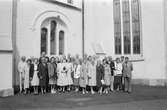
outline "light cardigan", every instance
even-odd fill
[[[116,63],[115,61],[115,69],[114,73],[115,75],[119,75],[122,74],[122,68],[123,70],[122,63]]]

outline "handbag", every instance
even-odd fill
[[[103,86],[105,83],[105,82],[102,78],[101,82]]]

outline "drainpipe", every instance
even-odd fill
[[[12,74],[12,83],[14,89],[15,83],[15,79],[16,75],[15,75],[17,71],[16,66],[16,32],[17,18],[17,0],[12,0],[12,42],[13,54],[13,58],[11,59],[13,59]]]
[[[82,0],[82,57],[84,57],[85,51],[85,21],[84,16],[85,18],[84,13],[84,7],[85,3],[84,5],[84,0]]]

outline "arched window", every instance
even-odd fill
[[[60,31],[59,34],[59,55],[63,55],[64,53],[64,31]]]
[[[47,28],[42,28],[41,31],[41,53],[44,52],[48,53],[47,52],[47,32],[48,32]]]
[[[56,54],[56,28],[57,24],[56,21],[51,21],[50,28],[50,54],[52,55]]]
[[[135,54],[140,54],[141,52],[141,41],[140,18],[140,4],[139,0],[113,0],[114,14],[114,27],[115,45],[115,54],[127,54],[127,55],[132,53]]]

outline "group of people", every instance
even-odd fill
[[[96,90],[99,94],[103,94],[103,93],[107,94],[111,91],[124,91],[130,93],[131,93],[131,80],[133,68],[133,66],[128,57],[115,58],[117,59],[112,61],[112,57],[106,57],[102,59],[96,56],[89,56],[85,55],[84,58],[80,58],[77,54],[75,57],[69,56],[71,55],[66,56],[52,57],[51,58],[47,57],[45,53],[42,53],[41,57],[39,58],[35,58],[27,59],[23,56],[20,61],[18,65],[18,68],[20,80],[20,90],[21,94],[22,92],[26,94],[32,92],[35,94],[39,94],[40,93],[44,94],[47,92],[53,93],[53,94],[58,92],[60,93],[68,91],[82,92],[82,94],[87,94],[85,93],[91,92],[91,94],[95,94]]]

